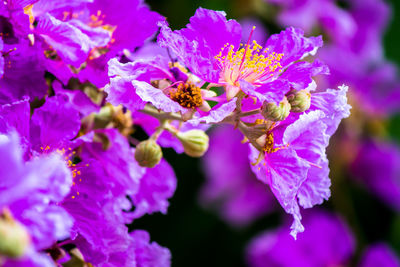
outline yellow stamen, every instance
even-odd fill
[[[283,53],[275,53],[277,52],[268,53],[268,48],[263,49],[255,40],[252,45],[248,44],[242,46],[239,50],[235,51],[235,47],[232,45],[226,44],[221,50],[219,54],[215,57],[220,64],[222,69],[221,82],[225,82],[229,84],[237,86],[238,80],[242,79],[252,83],[258,83],[269,78],[278,72],[281,72],[282,67],[280,63],[281,60],[284,55]],[[229,49],[227,53],[225,49]]]
[[[188,108],[194,108],[199,107],[203,104],[203,100],[201,94],[201,89],[193,84],[191,83],[180,83],[178,86],[170,91],[170,98],[181,105],[182,106]]]

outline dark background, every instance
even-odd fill
[[[170,207],[167,215],[158,214],[147,215],[131,224],[131,229],[145,229],[149,231],[152,239],[161,245],[169,248],[172,254],[172,267],[185,266],[245,266],[244,257],[244,250],[249,240],[257,234],[267,229],[272,229],[282,223],[282,219],[288,216],[279,210],[257,221],[246,229],[234,229],[227,225],[214,213],[200,207],[198,203],[198,192],[205,180],[200,161],[184,155],[178,155],[172,150],[164,149],[165,158],[173,165],[178,181],[178,185],[176,193],[170,201]],[[351,203],[353,213],[350,219],[345,210],[335,209],[342,213],[350,222],[357,238],[358,246],[357,254],[354,260],[356,262],[361,250],[366,244],[380,240],[387,241],[400,254],[400,216],[389,209],[378,200],[347,179],[340,179],[342,183],[333,185],[332,198],[322,206],[331,210],[335,205],[331,202],[342,203]],[[247,0],[146,0],[152,9],[165,16],[173,29],[184,27],[199,6],[216,10],[224,10],[229,18],[239,19],[245,16],[257,16],[252,8],[257,1]],[[400,59],[400,0],[389,1],[392,7],[392,19],[384,39],[386,57],[399,65]],[[390,120],[389,128],[393,138],[400,142],[400,115]],[[277,28],[263,18],[258,17],[266,24],[270,33],[276,32]]]

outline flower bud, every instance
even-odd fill
[[[11,218],[0,218],[0,255],[4,255],[10,257],[18,257],[23,256],[27,249],[30,243],[30,238],[28,233],[24,227],[20,224],[10,217]]]
[[[163,155],[162,152],[161,148],[154,140],[150,139],[149,140],[143,141],[139,143],[136,147],[135,154],[135,158],[139,165],[143,167],[149,167],[151,168],[157,165],[160,161]]]
[[[291,107],[286,97],[277,105],[274,103],[268,103],[264,102],[262,108],[262,114],[267,120],[274,121],[281,121],[287,118],[290,112]]]
[[[291,91],[287,96],[287,98],[291,106],[291,111],[296,112],[303,112],[309,109],[310,108],[311,100],[311,95],[308,91],[304,90],[299,90],[301,91]]]
[[[207,150],[209,145],[209,138],[207,134],[203,131],[202,130],[194,129],[195,130],[191,130],[184,132],[178,132],[176,136],[179,139],[182,144],[184,148],[184,152],[188,155],[192,157],[202,157]]]

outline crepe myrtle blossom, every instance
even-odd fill
[[[170,254],[168,249],[162,247],[155,243],[149,243],[149,235],[143,231],[143,240],[137,239],[135,232],[130,234],[125,224],[129,223],[145,214],[151,214],[155,212],[166,213],[169,204],[167,199],[173,196],[176,186],[176,178],[174,172],[167,162],[163,161],[153,168],[142,168],[133,160],[135,151],[124,137],[115,129],[100,129],[89,133],[77,140],[81,151],[78,155],[81,160],[77,167],[83,166],[72,187],[70,195],[65,198],[61,205],[71,214],[75,221],[72,230],[73,234],[69,243],[75,244],[79,249],[87,262],[100,266],[134,266],[135,263],[140,266],[140,260],[145,259],[155,264],[150,266],[170,266]]]
[[[356,244],[354,236],[349,227],[342,218],[335,214],[330,212],[319,210],[314,210],[307,213],[305,217],[305,224],[310,230],[305,232],[295,241],[289,238],[284,228],[266,231],[253,239],[247,247],[247,261],[250,267],[280,266],[283,267],[296,265],[300,267],[313,266],[349,266],[354,260]],[[378,242],[378,243],[369,244],[366,249],[362,252],[361,259],[353,266],[366,267],[375,266],[392,267],[396,267],[400,266],[399,258],[391,248],[385,243]]]
[[[327,76],[325,81],[328,87],[335,87],[345,82],[353,90],[350,90],[355,103],[360,103],[361,110],[371,116],[392,114],[398,111],[399,105],[399,95],[400,81],[397,76],[397,67],[384,57],[382,40],[391,15],[390,6],[383,0],[352,0],[347,2],[344,8],[337,5],[335,1],[325,0],[266,0],[272,4],[277,5],[281,8],[277,18],[280,25],[285,27],[290,26],[300,27],[308,34],[312,33],[314,29],[318,29],[328,36],[327,42],[319,53],[319,57],[330,67],[331,75]]]
[[[99,87],[103,86],[108,82],[107,69],[107,62],[110,58],[123,55],[123,50],[133,50],[141,45],[157,31],[157,22],[161,20],[162,16],[150,10],[148,6],[141,0],[129,1],[112,1],[102,0],[90,1],[86,0],[68,1],[61,1],[42,0],[38,1],[4,1],[0,7],[0,15],[5,16],[7,22],[6,26],[10,25],[13,39],[28,39],[33,43],[39,43],[42,48],[36,49],[46,55],[46,69],[66,84],[71,77],[77,77],[83,82],[89,81]],[[133,29],[135,29],[135,34],[131,35]]]
[[[231,113],[236,107],[235,100],[228,101],[222,101],[212,108],[206,100],[218,100],[214,91],[199,88],[205,83],[198,78],[177,62],[172,62],[169,58],[162,55],[157,55],[153,57],[141,60],[140,59],[130,62],[124,64],[115,59],[109,60],[109,66],[110,84],[105,87],[105,90],[108,94],[107,100],[114,105],[122,104],[132,111],[140,110],[144,108],[146,103],[152,104],[155,108],[165,112],[181,113],[183,120],[188,120],[193,124],[198,124],[199,122],[214,123],[222,121],[224,117]]]
[[[355,238],[346,223],[338,216],[329,212],[318,210],[312,210],[306,214],[304,223],[309,230],[300,235],[298,240],[294,240],[287,234],[287,230],[283,227],[274,230],[270,230],[260,234],[251,241],[247,248],[247,261],[250,267],[280,266],[283,267],[296,265],[300,267],[313,266],[345,266],[350,262],[351,258],[355,251]]]
[[[55,243],[68,237],[73,223],[72,217],[59,204],[69,192],[72,184],[72,175],[63,158],[57,153],[32,157],[29,161],[25,161],[23,148],[19,142],[19,135],[15,132],[11,132],[7,135],[0,134],[0,157],[8,162],[1,170],[0,195],[0,207],[1,213],[0,220],[1,234],[2,262],[3,266],[54,266],[53,260],[43,251],[49,248]]]
[[[96,130],[74,141],[80,127],[80,115],[68,101],[68,96],[62,95],[48,98],[43,106],[34,110],[32,117],[30,117],[30,107],[28,99],[23,100],[1,106],[0,113],[0,131],[7,133],[13,130],[17,131],[21,136],[21,144],[25,151],[24,158],[29,158],[48,155],[55,153],[62,157],[72,178],[71,191],[59,204],[74,221],[71,230],[70,243],[75,244],[81,251],[86,261],[99,264],[104,263],[126,266],[135,262],[135,257],[124,257],[125,263],[114,262],[114,255],[128,250],[134,255],[134,242],[125,224],[143,215],[158,212],[166,213],[168,205],[168,200],[174,193],[176,186],[176,179],[174,173],[168,163],[163,161],[156,167],[152,169],[141,168],[134,160],[134,151],[124,137],[116,129],[102,130]],[[109,240],[121,240],[113,246],[106,245]],[[102,144],[105,139],[108,145],[106,150]],[[163,173],[164,180],[158,179],[159,173]],[[75,164],[73,159],[79,159],[81,163]],[[127,194],[132,200],[131,204],[126,198]],[[135,208],[134,212],[122,212],[132,210],[132,204]],[[79,153],[75,153],[74,149],[78,147]],[[115,231],[104,230],[113,228]],[[146,258],[154,256],[140,256]]]
[[[330,196],[330,185],[328,161],[325,152],[330,137],[336,130],[341,120],[349,115],[349,107],[346,96],[347,87],[343,86],[338,89],[330,89],[324,92],[316,92],[312,94],[309,109],[303,112],[290,112],[287,118],[281,121],[262,120],[258,119],[257,127],[250,127],[242,122],[238,124],[239,129],[248,137],[251,144],[251,150],[249,157],[253,170],[259,179],[268,185],[285,211],[293,216],[294,220],[291,233],[295,238],[298,233],[304,230],[301,220],[299,205],[305,208],[310,208],[316,204],[320,204]]]
[[[199,8],[191,19],[189,24],[184,29],[173,31],[165,23],[160,23],[161,31],[157,42],[163,47],[170,49],[184,65],[190,69],[194,74],[203,80],[210,83],[224,86],[228,100],[232,99],[241,90],[246,94],[258,98],[261,102],[265,101],[279,103],[291,88],[304,89],[312,82],[311,76],[328,73],[326,66],[319,62],[310,63],[302,60],[309,55],[314,55],[322,43],[322,37],[305,37],[302,30],[293,28],[288,28],[280,33],[270,36],[264,47],[258,44],[255,40],[251,41],[254,28],[245,44],[240,44],[242,32],[240,24],[234,20],[226,20],[224,12],[210,10]]]

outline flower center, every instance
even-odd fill
[[[268,153],[272,153],[276,151],[276,149],[274,149],[274,139],[272,131],[267,133],[266,142],[264,146],[263,150]]]
[[[180,83],[177,87],[172,89],[169,94],[170,94],[170,98],[174,101],[178,103],[182,106],[188,108],[195,108],[200,106],[203,104],[203,100],[201,94],[201,89],[193,84],[191,83]]]
[[[277,73],[281,73],[282,69],[280,62],[284,54],[282,53],[277,54],[276,52],[268,53],[268,48],[263,49],[254,39],[252,47],[250,44],[250,40],[254,27],[250,35],[248,42],[244,45],[242,44],[236,52],[234,46],[227,43],[221,50],[219,54],[215,57],[219,63],[222,71],[220,78],[221,83],[225,82],[231,85],[238,86],[237,82],[241,79],[256,85],[260,85],[264,82],[269,79]]]
[[[282,145],[284,146],[274,147],[274,136],[273,132],[267,132],[266,141],[264,146],[263,151],[269,154],[279,151],[279,150],[287,148],[289,145],[290,144]]]

